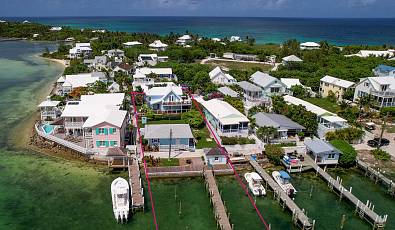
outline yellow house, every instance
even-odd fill
[[[343,99],[343,96],[346,90],[350,88],[354,85],[354,83],[349,81],[340,79],[330,76],[327,75],[320,79],[320,91],[319,91],[322,97],[326,97],[328,96],[330,91],[332,91],[338,100],[339,99]]]

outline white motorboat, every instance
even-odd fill
[[[266,195],[266,191],[262,183],[263,180],[259,174],[255,172],[250,172],[252,173],[245,173],[244,177],[248,183],[249,188],[253,195],[258,196],[262,196]]]
[[[296,190],[290,182],[290,177],[288,173],[284,171],[274,171],[273,170],[272,175],[275,180],[285,192],[289,197],[294,198],[294,195],[295,197],[297,191]]]
[[[129,196],[130,198],[129,186],[128,181],[120,177],[117,177],[111,184],[111,190],[113,209],[114,215],[117,222],[121,222],[122,223],[127,221],[128,220],[129,212]]]

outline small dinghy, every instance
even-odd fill
[[[290,182],[290,178],[289,174],[284,171],[274,171],[273,170],[272,175],[275,180],[285,192],[289,197],[294,198],[295,195],[297,191],[296,190]]]
[[[127,222],[129,213],[129,198],[130,194],[129,189],[129,185],[127,181],[125,179],[118,177],[112,182],[111,187],[111,191],[113,207],[114,216],[117,221],[122,223]]]
[[[262,184],[263,179],[261,177],[258,173],[254,172],[250,173],[245,173],[244,177],[248,183],[249,188],[252,193],[256,196],[262,196],[266,195],[266,191]]]

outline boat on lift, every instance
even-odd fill
[[[119,222],[123,223],[127,222],[129,214],[129,205],[130,191],[128,182],[124,178],[118,177],[111,184],[111,190],[113,209],[114,215],[117,222]]]
[[[262,184],[263,179],[262,178],[259,174],[255,172],[250,172],[252,173],[245,173],[244,177],[248,183],[249,188],[253,195],[258,196],[262,196],[266,195],[266,191],[263,185]]]
[[[290,179],[291,179],[288,173],[284,171],[274,171],[273,170],[272,175],[275,180],[280,186],[283,190],[289,197],[294,198],[297,192],[293,185],[290,183]]]

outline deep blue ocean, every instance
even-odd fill
[[[301,41],[318,41],[325,40],[331,43],[340,45],[353,44],[364,44],[375,45],[390,44],[395,45],[395,18],[389,19],[324,19],[302,18],[273,18],[207,17],[44,17],[42,18],[12,18],[15,20],[26,20],[57,26],[69,26],[75,28],[87,28],[104,29],[112,31],[139,32],[143,32],[158,33],[162,35],[172,32],[181,33],[188,31],[207,37],[229,37],[233,35],[244,37],[248,36],[255,38],[257,43],[281,43],[286,40],[295,38]]]

